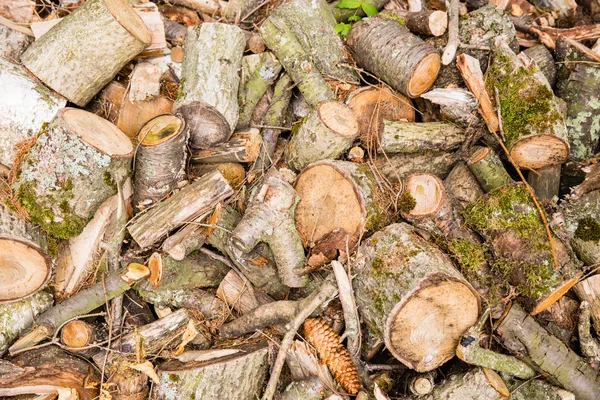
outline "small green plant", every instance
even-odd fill
[[[336,7],[338,8],[355,10],[355,14],[348,18],[348,22],[355,22],[359,21],[363,18],[357,14],[361,9],[367,17],[377,14],[378,10],[372,3],[368,1],[358,0],[340,0]],[[336,24],[335,31],[343,37],[347,36],[352,26],[350,23],[341,22]]]

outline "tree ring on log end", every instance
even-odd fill
[[[326,127],[339,136],[352,138],[358,136],[359,130],[358,120],[352,110],[346,105],[334,100],[327,100],[318,104],[317,110],[320,121],[324,123]]]
[[[132,35],[146,45],[150,45],[152,42],[152,38],[151,33],[142,19],[135,11],[132,7],[122,0],[103,0],[106,8],[119,24]]]
[[[405,182],[405,187],[404,191],[412,196],[415,201],[415,207],[407,213],[412,217],[418,218],[434,214],[439,210],[443,202],[445,194],[443,183],[437,176],[430,174],[413,174],[408,176]]]
[[[41,290],[46,284],[50,278],[52,272],[49,258],[45,255],[41,249],[31,243],[5,238],[0,238],[0,303],[10,302],[23,299]]]
[[[295,216],[296,226],[304,245],[308,247],[336,229],[342,229],[352,236],[359,236],[364,226],[366,218],[366,208],[358,187],[346,172],[327,162],[316,162],[304,169],[298,176],[295,189],[302,199],[296,209]]]
[[[567,159],[569,155],[569,144],[563,139],[553,135],[534,135],[521,138],[512,145],[509,150],[511,156],[518,166],[524,168],[536,169],[548,167],[564,163]]]
[[[409,80],[407,91],[409,96],[414,98],[419,96],[430,88],[437,78],[441,65],[441,56],[436,52],[432,52],[427,55],[421,60],[413,71]]]
[[[483,159],[490,153],[491,149],[488,147],[479,147],[478,149],[471,154],[466,163],[470,166],[474,164],[475,164]]]
[[[442,36],[446,32],[448,24],[448,17],[446,12],[438,10],[433,11],[429,17],[429,28],[433,36]]]
[[[61,341],[67,346],[73,348],[79,348],[84,347],[91,343],[93,339],[93,332],[91,327],[86,323],[82,321],[78,320],[74,320],[69,322],[62,328],[61,333]]]
[[[228,121],[216,108],[206,103],[199,101],[194,101],[184,104],[173,110],[173,113],[182,117],[185,121],[189,135],[189,147],[196,149],[206,149],[226,141],[231,137],[232,131]]]
[[[113,124],[106,120],[92,113],[83,110],[72,108],[67,108],[59,111],[58,116],[67,126],[71,132],[77,134],[82,141],[96,150],[113,158],[128,158],[132,156],[134,149],[131,140]]]
[[[161,115],[154,118],[145,124],[139,132],[137,138],[142,145],[147,147],[154,146],[167,142],[180,135],[185,127],[185,123],[183,119],[172,115]]]
[[[450,280],[444,275],[443,280],[437,279],[430,279],[427,286],[419,288],[411,295],[406,297],[393,308],[386,322],[384,336],[385,345],[395,357],[409,367],[419,372],[426,372],[436,368],[453,357],[461,335],[477,321],[479,310],[479,305],[477,297],[469,287],[462,282]]]

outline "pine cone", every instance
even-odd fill
[[[349,394],[353,395],[357,394],[360,387],[360,383],[358,373],[355,366],[352,361],[348,351],[340,342],[340,336],[333,331],[321,318],[308,318],[304,324],[304,334],[307,341],[316,348],[319,357],[323,363],[327,365],[334,377]]]

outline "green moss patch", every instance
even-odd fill
[[[575,232],[575,237],[582,240],[587,241],[600,241],[600,223],[596,219],[589,217],[578,220],[578,226]]]

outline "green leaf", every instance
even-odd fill
[[[361,17],[357,15],[352,15],[354,16],[350,16],[348,19],[349,22],[356,22],[362,20],[362,18]]]
[[[351,28],[351,26],[352,25],[341,22],[335,25],[335,32],[343,36],[344,37],[347,35]]]
[[[342,36],[345,37],[347,36],[352,26],[349,24],[345,24],[345,25],[341,33]]]
[[[363,2],[362,4],[361,2],[361,7],[367,16],[371,16],[377,14],[378,12],[377,8],[371,3],[369,2]]]
[[[348,9],[357,9],[361,7],[361,2],[358,0],[340,0],[338,4],[336,6],[337,8]]]

